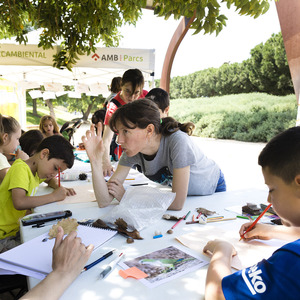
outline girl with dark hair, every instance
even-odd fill
[[[190,122],[182,124],[170,117],[160,119],[160,113],[156,104],[152,101],[145,99],[141,99],[125,105],[119,108],[112,117],[109,124],[112,131],[118,134],[118,143],[122,146],[123,152],[116,170],[107,184],[104,180],[102,166],[102,154],[104,149],[101,135],[96,135],[93,124],[83,141],[92,166],[94,191],[100,208],[109,205],[114,197],[120,201],[124,193],[123,183],[132,166],[136,166],[152,181],[172,186],[172,191],[177,194],[169,209],[176,210],[182,209],[187,195],[207,195],[226,190],[226,185],[223,174],[217,164],[212,160],[206,157],[199,147],[195,144],[190,136],[194,128],[194,124]],[[99,122],[98,132],[101,127]]]
[[[109,156],[110,152],[110,148],[111,142],[113,138],[114,133],[109,127],[109,121],[112,116],[118,108],[126,104],[141,98],[141,95],[144,95],[148,92],[143,93],[144,82],[144,78],[142,72],[138,69],[128,69],[123,75],[121,81],[121,91],[108,103],[104,123],[103,140],[105,148],[103,155],[103,176],[110,175],[113,170]]]

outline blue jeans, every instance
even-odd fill
[[[220,175],[217,185],[215,192],[222,192],[226,191],[226,184],[225,180],[224,175],[220,169]]]

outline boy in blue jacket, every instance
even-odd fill
[[[209,266],[207,275],[205,296],[206,300],[232,299],[296,299],[300,294],[300,279],[299,275],[300,265],[300,239],[299,239],[285,245],[273,253],[269,259],[259,262],[255,265],[232,274],[231,269],[231,257],[237,254],[234,248],[229,242],[218,240],[210,241],[203,249],[204,252],[212,253],[212,258]],[[271,140],[265,147],[259,155],[258,162],[262,169],[265,182],[269,189],[268,202],[272,203],[272,207],[281,218],[283,225],[289,226],[291,233],[295,227],[300,227],[300,127],[293,127],[278,135]],[[246,227],[242,227],[246,231]]]

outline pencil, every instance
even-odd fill
[[[183,220],[184,220],[184,218],[185,216],[181,218],[170,228],[173,229]]]
[[[61,180],[60,176],[61,178],[60,173],[60,166],[58,169],[58,185],[60,188],[60,178]]]
[[[243,234],[240,239],[240,240],[244,239],[244,235],[252,229],[262,217],[268,210],[272,205],[273,204],[269,204],[259,216],[259,217],[256,218],[254,222],[253,220],[253,222],[247,229]]]
[[[189,210],[189,212],[177,221],[171,228],[172,229],[174,229],[182,220],[186,220],[186,218],[190,212]]]
[[[135,180],[135,178],[127,178],[124,180]]]
[[[224,221],[230,220],[234,220],[237,218],[235,217],[230,217],[226,218],[222,217],[224,218],[209,219],[207,219],[207,223],[215,222]]]
[[[184,220],[186,220],[188,216],[191,212],[190,210],[186,215],[185,214]]]
[[[9,153],[9,155],[16,156],[16,153]]]

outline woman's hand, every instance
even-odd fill
[[[107,186],[109,194],[110,194],[120,202],[125,192],[125,190],[122,183],[117,179],[111,179],[107,184]]]
[[[72,277],[69,279],[73,280],[79,275],[91,254],[93,250],[93,246],[91,245],[87,247],[81,243],[81,239],[77,237],[77,233],[75,231],[70,233],[64,240],[63,238],[64,232],[62,228],[58,226],[58,232],[53,249],[53,261],[52,266],[54,272],[58,272],[63,275]]]
[[[90,130],[86,130],[86,136],[82,136],[82,141],[86,150],[86,152],[90,160],[90,162],[97,161],[101,161],[102,163],[102,158],[104,150],[105,150],[104,147],[102,137],[102,123],[98,122],[97,126],[96,124],[98,134],[96,134],[95,129],[95,125],[93,124],[91,125]]]

